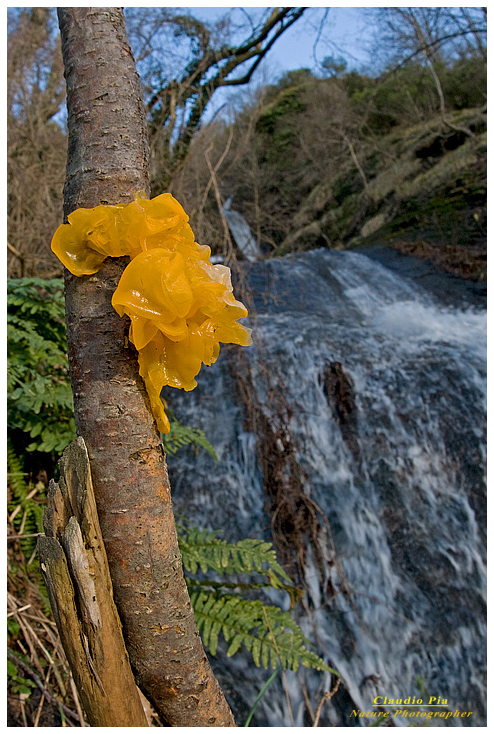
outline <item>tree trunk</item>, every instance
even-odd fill
[[[163,719],[171,726],[234,726],[234,720],[222,692],[212,672],[197,631],[181,565],[165,458],[159,434],[151,414],[147,394],[139,374],[136,354],[126,339],[128,321],[117,316],[110,301],[128,259],[108,259],[97,274],[78,278],[65,271],[67,334],[77,433],[84,438],[88,450],[98,511],[114,588],[114,596],[122,623],[128,652],[138,684]],[[131,202],[139,189],[148,190],[148,145],[140,84],[128,42],[121,8],[62,8],[58,9],[67,88],[69,142],[64,211],[66,216],[76,208]]]

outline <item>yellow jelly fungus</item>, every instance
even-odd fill
[[[161,432],[167,433],[170,429],[160,394],[165,385],[190,390],[197,385],[195,378],[203,364],[212,365],[219,355],[219,342],[251,345],[250,331],[237,321],[247,316],[247,309],[234,298],[229,267],[209,263],[210,248],[196,243],[185,212],[179,203],[168,193],[149,200],[140,191],[135,201],[126,206],[101,206],[74,211],[68,218],[69,223],[58,228],[52,240],[52,249],[69,271],[76,275],[97,273],[105,257],[131,256],[131,261],[124,271],[112,299],[112,304],[120,316],[127,315],[131,321],[129,338],[138,351],[140,373],[144,380],[155,419]]]

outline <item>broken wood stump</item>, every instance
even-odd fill
[[[61,476],[58,483],[50,481],[48,503],[44,518],[44,533],[38,538],[38,553],[48,594],[61,639],[90,726],[135,726],[148,727],[148,723],[134,679],[123,637],[120,620],[114,603],[109,569],[94,498],[89,461],[84,441],[80,436],[66,448],[59,463]]]

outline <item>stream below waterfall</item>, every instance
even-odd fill
[[[201,371],[194,392],[168,391],[169,404],[182,423],[203,429],[220,462],[190,447],[168,458],[175,511],[194,525],[222,531],[228,541],[257,536],[272,540],[273,498],[268,498],[262,469],[263,437],[254,433],[259,425],[275,426],[280,446],[275,452],[283,473],[294,470],[283,463],[288,445],[299,470],[300,488],[326,515],[330,532],[320,523],[318,540],[306,547],[303,580],[306,591],[297,619],[319,655],[342,675],[343,682],[334,698],[323,705],[319,726],[367,726],[370,720],[352,718],[352,710],[373,711],[374,697],[448,700],[444,711],[472,712],[468,718],[431,719],[427,726],[486,726],[485,592],[486,490],[486,310],[460,302],[444,304],[410,278],[403,277],[362,253],[320,250],[242,265],[235,293],[250,306],[249,325],[254,329],[254,346],[247,349],[223,346],[218,363]],[[279,675],[256,708],[251,726],[312,726],[309,704],[314,713],[329,682],[328,675],[305,670],[286,674],[286,693]],[[255,667],[247,652],[228,660],[222,647],[212,664],[241,726],[270,672]],[[248,393],[257,407],[257,423],[244,399]],[[413,725],[415,718],[394,718],[396,726]],[[244,392],[238,390],[239,374],[245,376]],[[283,405],[283,421],[273,414]]]

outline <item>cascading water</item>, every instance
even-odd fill
[[[332,701],[324,704],[319,725],[362,726],[370,722],[352,717],[352,710],[373,711],[374,697],[448,700],[447,708],[412,708],[408,711],[473,712],[468,718],[430,719],[426,725],[485,726],[485,481],[486,311],[469,307],[443,307],[410,280],[403,279],[362,254],[321,250],[244,266],[242,279],[253,298],[250,320],[256,334],[254,347],[241,351],[225,346],[217,363],[201,372],[195,392],[166,396],[183,423],[202,428],[217,451],[218,465],[204,451],[168,457],[175,507],[194,525],[224,530],[224,538],[235,540],[248,536],[270,538],[274,499],[266,500],[265,478],[259,464],[263,441],[253,432],[257,424],[236,387],[239,375],[248,374],[247,389],[268,421],[273,420],[276,390],[291,411],[286,427],[306,492],[328,518],[330,536],[320,524],[320,556],[312,546],[307,549],[304,577],[307,594],[298,620],[317,651],[344,679]],[[286,676],[291,712],[279,679],[258,705],[252,726],[312,726],[305,699],[315,710],[330,681],[321,674],[306,672]],[[224,656],[212,662],[241,724],[268,674],[241,655],[230,660]],[[406,727],[416,719],[397,717],[394,724]],[[278,458],[282,461],[287,444],[282,437]]]
[[[229,197],[223,207],[222,211],[237,246],[244,255],[247,260],[252,262],[257,260],[259,256],[259,248],[257,243],[251,232],[250,226],[242,214],[231,209],[232,197]]]

